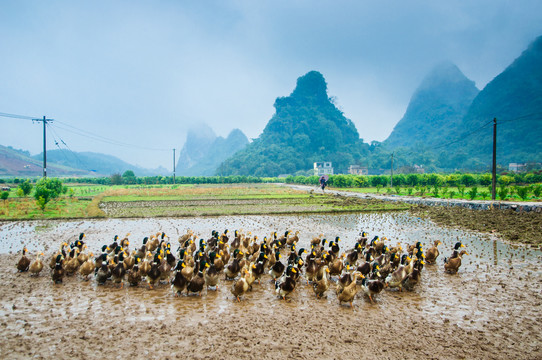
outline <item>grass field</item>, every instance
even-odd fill
[[[148,186],[74,186],[70,196],[65,196],[50,202],[42,213],[33,198],[9,198],[0,211],[0,220],[44,219],[65,218],[130,217],[170,217],[269,214],[333,213],[346,212],[405,210],[410,209],[410,205],[373,200],[368,200],[310,193],[270,184],[253,184],[237,185],[181,185],[152,187]]]

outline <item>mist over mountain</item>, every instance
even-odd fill
[[[183,176],[210,176],[214,175],[219,165],[226,159],[245,147],[248,143],[248,139],[244,133],[238,129],[232,130],[229,135],[225,138],[216,135],[210,127],[202,123],[194,126],[188,131],[185,143],[180,153],[176,168],[176,174]]]
[[[418,148],[431,147],[449,141],[451,135],[456,133],[463,118],[466,114],[473,100],[479,92],[474,83],[463,74],[455,64],[446,62],[438,65],[426,76],[413,95],[404,116],[397,124],[390,135],[383,143],[392,149],[399,147],[413,147],[418,146]]]
[[[528,48],[510,65],[490,82],[486,86],[473,101],[466,115],[460,125],[461,130],[475,130],[497,118],[497,161],[504,164],[511,162],[541,162],[542,158],[542,35],[532,42]],[[492,158],[493,131],[490,125],[469,137],[468,143],[461,149],[470,156],[478,158],[483,163],[490,163]]]

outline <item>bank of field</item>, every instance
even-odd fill
[[[383,201],[358,199],[354,198],[311,193],[267,184],[248,184],[246,185],[201,185],[185,186],[180,188],[120,189],[111,190],[103,192],[99,207],[108,217],[160,217],[211,216],[234,215],[267,214],[328,213],[403,210],[410,209],[409,205],[388,203]]]

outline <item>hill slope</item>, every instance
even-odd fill
[[[368,153],[368,145],[362,142],[353,122],[345,117],[330,100],[327,94],[327,85],[323,76],[318,71],[312,71],[297,79],[296,87],[290,96],[277,98],[274,105],[276,112],[266,126],[261,135],[246,147],[224,162],[217,170],[218,175],[238,175],[275,176],[286,173],[292,174],[300,170],[305,171],[313,167],[313,162],[320,161],[332,161],[336,172],[345,171],[349,165],[355,163]]]
[[[483,89],[474,100],[460,126],[464,129],[476,129],[496,118],[498,123],[497,138],[497,158],[499,163],[507,165],[509,162],[542,161],[542,36],[536,39],[517,59]],[[492,157],[492,127],[490,123],[486,128],[470,137],[463,150],[472,156],[479,158],[482,163],[490,165]]]
[[[403,118],[399,121],[390,135],[383,143],[392,149],[399,147],[431,147],[449,141],[450,134],[457,132],[458,128],[470,105],[480,90],[475,87],[474,82],[470,80],[452,63],[442,63],[434,68],[424,79],[413,95]]]
[[[73,152],[66,150],[51,150],[47,152],[47,161],[53,163],[60,165],[77,169],[84,169],[81,171],[94,175],[101,176],[105,176],[117,173],[121,174],[128,170],[132,170],[137,176],[148,176],[166,174],[170,173],[167,169],[159,168],[152,170],[147,169],[132,165],[114,156],[100,153],[90,152]],[[31,157],[35,159],[42,159],[42,153]]]
[[[18,150],[0,145],[0,176],[17,176],[24,177],[41,176],[43,173],[43,169],[42,156],[30,157],[30,153],[26,151]],[[48,156],[47,169],[48,176],[66,176],[70,175],[85,176],[91,175],[88,171],[86,171],[56,164],[50,161]]]

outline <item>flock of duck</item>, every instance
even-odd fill
[[[236,230],[232,236],[226,229],[222,234],[214,230],[208,240],[200,239],[189,229],[185,234],[178,238],[178,248],[174,254],[168,237],[162,231],[145,238],[140,245],[131,250],[128,234],[121,240],[116,234],[112,243],[103,245],[100,254],[95,257],[93,253],[88,251],[84,233],[80,234],[78,240],[70,244],[64,243],[48,262],[53,283],[62,283],[64,277],[79,274],[82,279],[89,280],[93,275],[98,285],[105,285],[109,282],[122,288],[125,283],[135,287],[145,280],[149,289],[164,283],[170,284],[174,295],[179,296],[183,293],[201,295],[205,288],[217,290],[222,280],[231,282],[230,291],[237,301],[257,282],[261,284],[262,278],[269,275],[274,283],[275,293],[284,300],[294,291],[299,280],[311,284],[316,298],[324,297],[332,282],[336,282],[335,290],[340,304],[349,303],[351,307],[354,298],[361,290],[374,304],[374,297],[385,288],[392,288],[412,290],[420,280],[424,264],[435,264],[439,254],[440,241],[436,240],[430,249],[424,251],[421,242],[410,245],[404,251],[400,245],[388,247],[386,238],[374,236],[370,241],[366,232],[361,232],[352,249],[342,252],[339,244],[340,236],[328,242],[322,234],[310,240],[310,249],[298,248],[299,232],[293,233],[286,231],[282,237],[275,232],[261,240],[256,236]],[[40,252],[32,262],[28,257],[26,246],[16,268],[21,272],[28,271],[36,277],[44,267]],[[460,267],[462,256],[467,254],[461,242],[456,242],[452,255],[444,260],[444,270],[449,273],[456,273]]]

